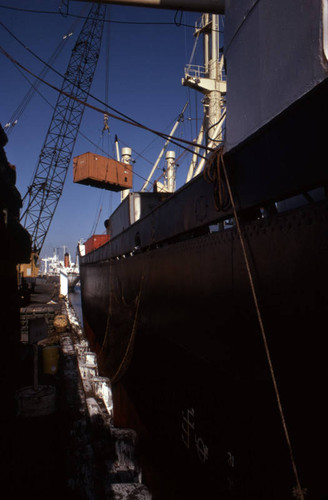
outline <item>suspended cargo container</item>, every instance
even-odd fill
[[[102,235],[92,235],[85,243],[85,253],[87,254],[103,245],[108,241],[109,241],[109,235],[105,234],[100,234]]]
[[[73,182],[82,184],[114,191],[120,191],[126,189],[132,188],[132,167],[128,164],[116,161],[116,160],[92,153],[88,152],[73,158]]]

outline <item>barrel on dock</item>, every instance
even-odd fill
[[[52,375],[56,374],[58,370],[59,352],[59,346],[55,345],[51,345],[43,348],[42,353],[43,369],[43,373]]]

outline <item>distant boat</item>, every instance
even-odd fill
[[[80,281],[80,275],[78,263],[72,263],[69,253],[67,252],[64,253],[64,260],[60,260],[57,253],[56,249],[55,249],[52,257],[47,257],[42,259],[43,265],[40,271],[40,275],[45,277],[54,276],[59,276],[61,271],[64,271],[67,276],[68,280],[68,286],[69,290],[74,290],[75,285]]]

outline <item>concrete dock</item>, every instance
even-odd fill
[[[28,304],[23,304],[20,309],[21,333],[18,361],[7,375],[8,392],[4,395],[0,430],[2,487],[9,498],[31,497],[36,498],[57,498],[63,496],[74,499],[150,499],[151,495],[142,482],[142,472],[138,464],[137,447],[137,437],[132,429],[115,429],[112,423],[112,406],[110,380],[99,376],[96,355],[90,351],[77,317],[68,299],[59,295],[59,286],[56,280],[39,280]],[[49,356],[50,352],[58,354],[58,358]],[[15,392],[12,399],[13,387]]]

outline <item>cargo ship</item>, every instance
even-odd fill
[[[202,2],[198,9],[215,13],[204,18],[199,28],[207,38],[211,29],[217,31],[216,15],[225,14],[224,66],[227,77],[225,132],[212,133],[224,114],[219,104],[220,117],[207,119],[208,135],[213,139],[203,171],[192,176],[188,182],[175,192],[167,186],[154,192],[128,192],[121,182],[122,203],[105,222],[108,240],[80,257],[82,304],[85,330],[98,357],[102,372],[112,379],[115,424],[137,429],[146,482],[156,499],[212,498],[225,499],[325,499],[328,495],[325,476],[327,443],[325,397],[327,374],[325,331],[328,304],[327,279],[328,223],[325,121],[328,98],[328,4],[319,0],[294,2],[290,0],[248,0],[244,2]],[[202,85],[200,74],[185,75],[191,87]],[[212,89],[225,99],[225,87],[218,80]],[[127,150],[119,168],[128,170]]]

